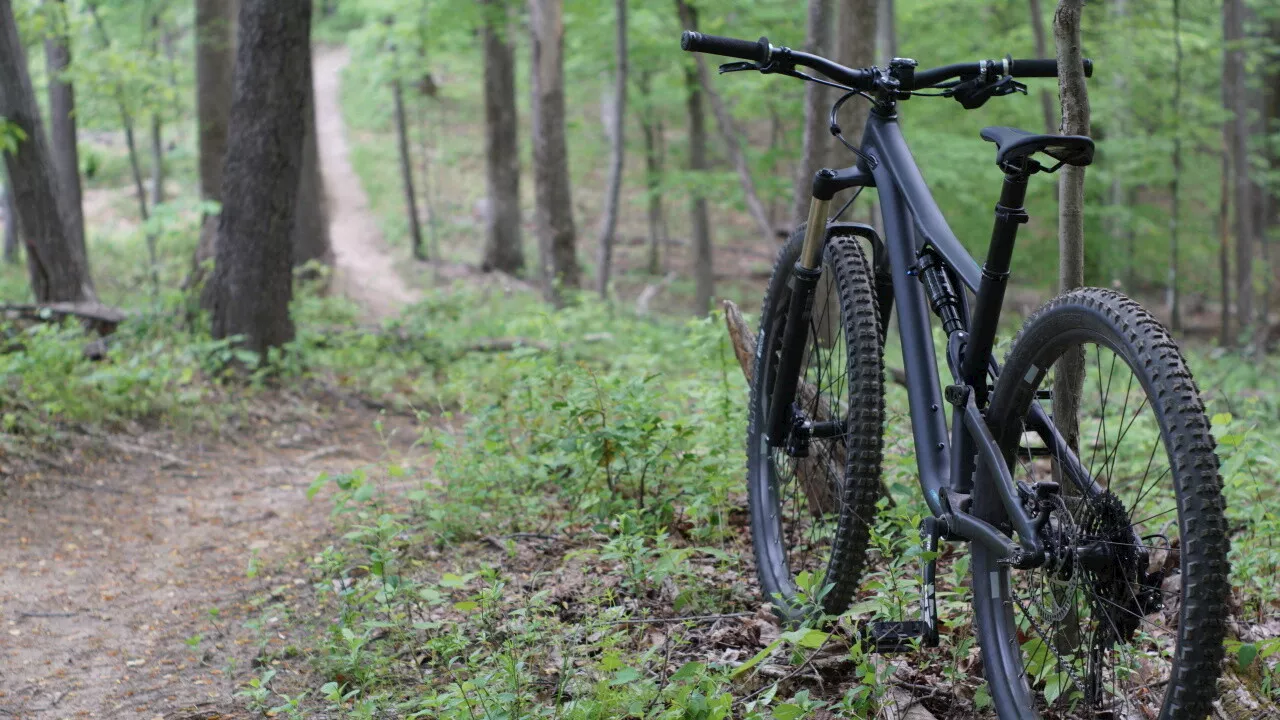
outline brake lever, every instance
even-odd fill
[[[762,68],[759,64],[751,62],[736,62],[734,63],[726,63],[719,66],[719,74],[724,74],[734,72],[752,70],[761,70]]]
[[[1028,91],[1026,85],[1013,79],[1011,75],[1003,75],[991,81],[984,81],[980,75],[961,82],[951,89],[948,94],[956,99],[966,109],[974,109],[982,106],[992,97],[1002,96],[1019,92],[1025,95]]]

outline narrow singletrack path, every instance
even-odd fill
[[[279,392],[267,402],[252,402],[227,426],[199,435],[137,428],[127,436],[75,437],[37,473],[6,475],[7,459],[0,454],[0,719],[109,718],[113,720],[206,720],[251,717],[233,695],[251,677],[262,673],[259,662],[293,643],[287,611],[296,597],[309,594],[308,559],[334,539],[325,495],[308,501],[307,486],[321,472],[337,474],[375,465],[389,456],[410,467],[427,461],[412,445],[417,431],[407,422],[391,416],[374,429],[378,414],[365,407]],[[362,304],[372,320],[389,317],[418,296],[399,276],[350,163],[339,99],[339,76],[349,57],[345,50],[329,50],[315,56],[319,144],[338,273],[335,288]]]

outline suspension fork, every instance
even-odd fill
[[[793,406],[800,379],[799,375],[806,348],[806,341],[812,313],[815,290],[821,275],[821,266],[826,234],[826,223],[831,197],[824,199],[815,196],[811,201],[805,234],[799,258],[794,267],[790,280],[791,296],[773,390],[771,395],[766,428],[766,438],[771,447],[781,446],[790,434],[793,417]]]

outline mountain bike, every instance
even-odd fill
[[[1053,718],[1197,720],[1209,714],[1222,659],[1228,596],[1228,543],[1215,444],[1197,386],[1178,347],[1163,326],[1136,302],[1110,289],[1082,288],[1057,296],[1027,318],[1001,366],[992,356],[1018,228],[1029,220],[1023,204],[1030,176],[1092,163],[1095,145],[1089,137],[1036,134],[1008,127],[984,128],[1003,178],[986,260],[980,267],[950,230],[908,148],[899,125],[900,104],[917,96],[951,97],[968,109],[1027,88],[1016,79],[1057,77],[1056,60],[985,60],[921,70],[913,59],[894,58],[886,68],[851,69],[815,55],[753,41],[684,32],[682,49],[739,59],[719,70],[782,74],[844,90],[831,111],[830,132],[857,157],[853,166],[815,173],[808,219],[781,248],[763,301],[751,389],[747,455],[751,531],[760,586],[780,617],[790,621],[838,615],[848,609],[859,587],[881,490],[885,416],[883,356],[887,326],[896,307],[916,464],[924,502],[921,620],[866,623],[865,638],[877,651],[890,652],[939,643],[935,562],[941,542],[967,544],[976,634],[992,704],[999,719]],[[859,191],[869,186],[877,190],[885,235],[865,224],[839,221]],[[863,137],[857,146],[845,139],[837,122],[841,106],[855,96],[871,101]],[[946,339],[941,361],[936,353],[931,313]],[[828,217],[834,197],[853,190],[843,209]],[[943,388],[939,367],[945,362],[952,381]]]

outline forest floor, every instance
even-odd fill
[[[75,439],[59,458],[44,459],[45,468],[7,486],[0,510],[0,596],[0,717],[57,718],[65,717],[198,719],[240,717],[234,693],[257,662],[250,634],[262,628],[254,621],[260,599],[290,600],[305,583],[305,562],[335,536],[328,502],[308,499],[308,485],[321,473],[337,475],[394,458],[404,468],[426,461],[412,446],[417,435],[406,420],[383,416],[364,405],[278,393],[252,406],[213,438],[163,431]],[[399,276],[383,244],[360,182],[351,168],[338,97],[338,77],[347,60],[346,51],[330,51],[316,56],[316,83],[321,155],[337,265],[336,288],[359,302],[374,319],[389,316],[418,296]]]

